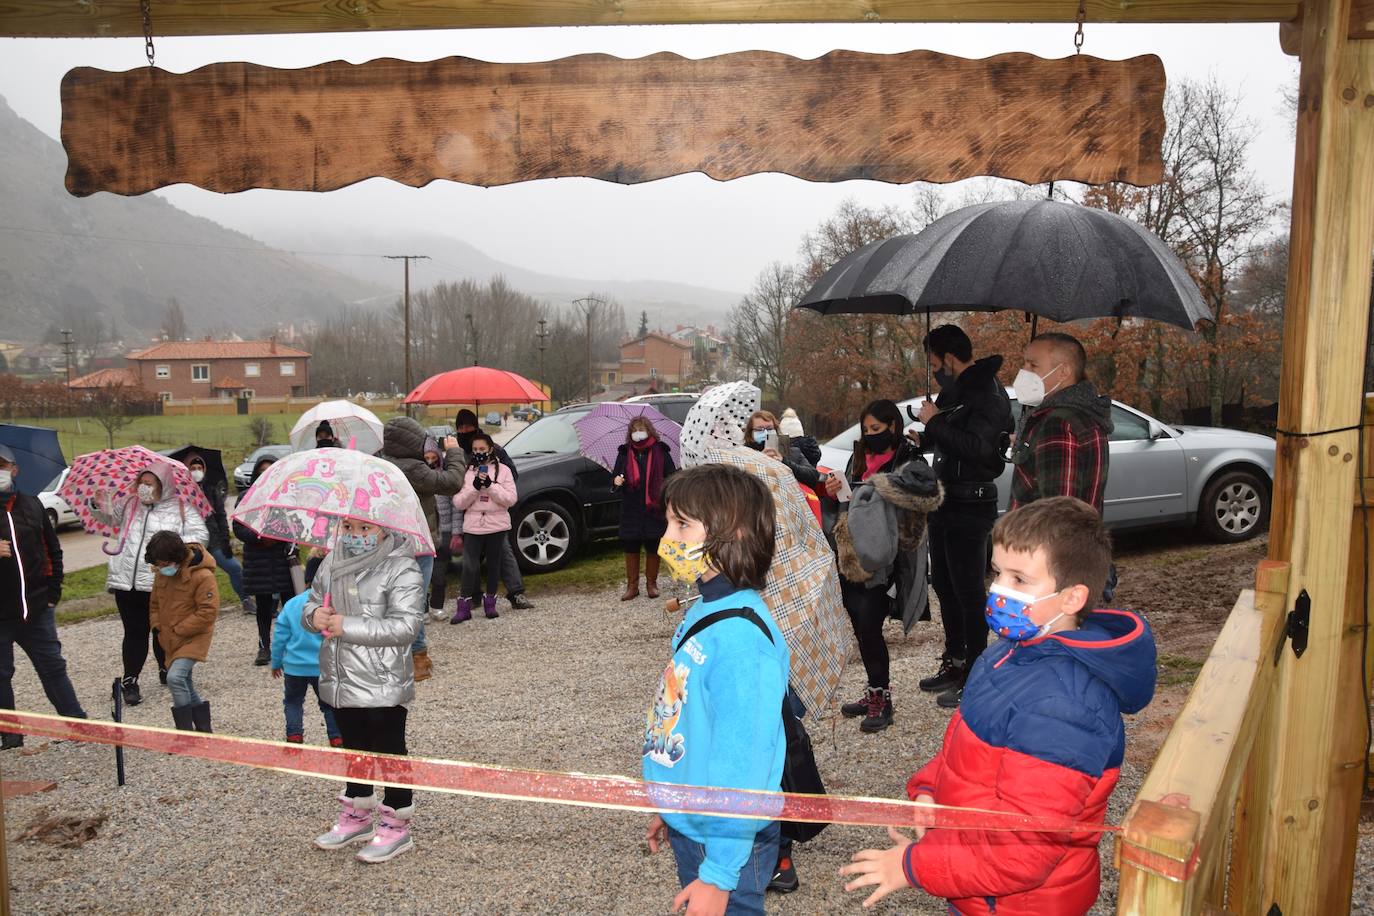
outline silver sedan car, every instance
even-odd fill
[[[1123,403],[1113,401],[1109,472],[1104,511],[1105,522],[1114,529],[1197,524],[1214,541],[1235,542],[1252,538],[1268,525],[1277,442],[1268,436],[1220,428],[1169,425]],[[845,467],[859,432],[858,423],[822,445],[822,465],[831,470]],[[1011,488],[1012,467],[1009,463],[997,482],[1001,510],[1005,512]],[[918,412],[925,397],[899,402],[900,407]],[[1020,413],[1013,391],[1008,390],[1014,416]],[[913,423],[907,429],[922,430],[922,423]]]

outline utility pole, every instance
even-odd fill
[[[475,330],[474,316],[472,312],[468,312],[465,316],[468,333],[468,339],[471,355],[472,365],[475,366],[479,365],[479,360],[478,341]]]
[[[589,296],[574,301],[574,305],[583,313],[586,323],[587,390],[586,400],[589,404],[592,400],[594,367],[592,360],[592,328],[594,320],[600,309],[605,304],[603,300],[593,296]]]
[[[540,353],[539,385],[543,391],[546,387],[545,370],[545,359],[544,355],[547,345],[548,332],[546,327],[547,323],[546,319],[542,318],[537,322],[539,329],[536,335],[538,341],[537,348]],[[542,408],[546,413],[549,406],[547,400],[543,402]]]
[[[72,381],[72,365],[73,347],[72,330],[68,329],[62,329],[61,333],[63,340],[62,346],[66,364],[66,382],[69,386]]]
[[[405,390],[407,397],[413,389],[413,383],[411,363],[410,302],[410,262],[414,260],[429,259],[428,256],[414,255],[400,255],[398,256],[383,256],[387,259],[402,260],[404,264],[403,332],[404,338],[404,376]],[[407,417],[412,415],[411,406],[407,405],[405,409]]]

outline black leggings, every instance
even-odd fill
[[[405,737],[407,710],[404,706],[370,708],[338,707],[333,710],[345,749],[404,756],[408,753]],[[393,809],[405,808],[413,802],[413,791],[408,788],[384,786],[383,804]],[[373,785],[348,782],[344,795],[350,798],[359,798],[373,795]]]
[[[273,594],[259,595],[254,596],[256,608],[256,619],[260,648],[270,648],[273,629],[278,610],[290,597]]]
[[[889,653],[883,634],[883,625],[888,615],[889,603],[886,585],[869,589],[842,579],[841,586],[842,601],[850,617],[867,677],[869,687],[885,689],[889,687]]]
[[[113,594],[123,627],[122,656],[124,678],[137,678],[141,673],[148,655],[150,636],[154,655],[160,672],[166,669],[165,654],[157,638],[157,631],[152,629],[149,616],[150,596],[149,592],[115,590]]]
[[[485,553],[487,563],[486,572],[486,595],[496,595],[500,579],[503,547],[502,542],[508,535],[507,531],[485,534],[463,534],[463,559],[462,596],[476,596],[482,557]]]

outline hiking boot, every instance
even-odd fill
[[[191,711],[192,708],[190,704],[181,706],[172,706],[171,710],[175,728],[179,730],[191,731],[195,730]]]
[[[486,619],[495,619],[499,617],[497,609],[497,595],[483,595],[483,608]]]
[[[522,591],[513,595],[508,595],[508,599],[513,609],[522,610],[529,610],[534,609],[535,605],[525,596]]]
[[[767,890],[782,893],[790,893],[799,889],[799,881],[791,856],[783,856],[779,861],[774,875],[767,886]]]
[[[254,666],[265,666],[269,664],[271,655],[269,646],[260,645],[254,660]]]
[[[142,697],[138,682],[138,677],[124,677],[121,686],[125,706],[134,706],[139,705],[142,701]]]
[[[469,598],[461,597],[457,599],[456,609],[449,622],[451,625],[456,624],[470,620],[472,615],[471,612],[472,604]]]
[[[940,667],[935,675],[920,680],[918,685],[921,691],[936,693],[942,693],[954,687],[962,686],[967,677],[967,666],[963,659],[958,659],[946,654],[941,656]]]
[[[413,651],[412,657],[413,661],[414,681],[418,682],[429,679],[432,674],[432,663],[429,658],[427,649]]]
[[[330,831],[315,838],[314,843],[318,848],[329,850],[339,849],[356,842],[371,840],[375,834],[373,823],[373,810],[378,807],[378,800],[375,794],[367,797],[353,798],[338,796],[342,808],[335,824]]]
[[[0,736],[0,751],[15,749],[23,746],[23,735],[14,733],[5,733]]]
[[[357,853],[356,858],[365,863],[375,864],[387,861],[415,847],[410,834],[409,827],[414,808],[413,804],[401,809],[393,809],[385,805],[380,806],[380,822],[375,833],[366,846]]]
[[[869,698],[868,715],[861,721],[860,730],[866,733],[875,733],[884,730],[891,725],[893,718],[893,709],[889,689],[876,689],[870,692]]]
[[[870,686],[865,688],[864,692],[860,699],[854,702],[844,704],[840,707],[842,715],[848,718],[852,718],[867,715],[870,705],[871,694],[878,690]]]
[[[191,707],[191,714],[195,731],[208,734],[212,733],[211,720],[211,711],[209,701],[203,701]]]
[[[936,702],[939,707],[949,709],[956,709],[960,707],[964,689],[962,685],[957,687],[953,687],[939,695]]]

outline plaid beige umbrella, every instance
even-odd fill
[[[763,596],[787,642],[791,658],[790,683],[812,715],[823,719],[837,708],[837,690],[853,641],[852,627],[843,606],[834,556],[795,478],[784,464],[735,443],[743,442],[743,422],[751,412],[744,410],[741,395],[758,389],[737,382],[713,398],[716,388],[694,406],[684,425],[684,463],[688,466],[711,463],[731,464],[749,472],[767,484],[775,500],[775,556]],[[712,435],[696,435],[690,450],[685,439],[689,427],[711,431]]]

